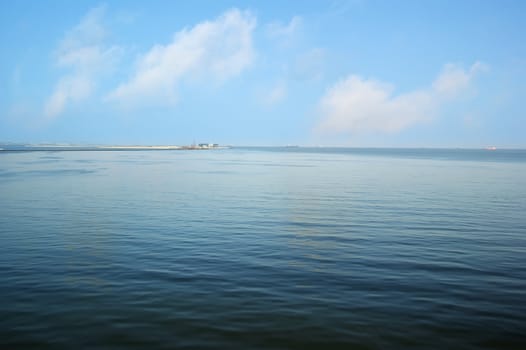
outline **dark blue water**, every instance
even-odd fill
[[[0,349],[151,349],[155,348],[296,349],[316,348],[339,349],[526,349],[526,151],[329,149],[273,148],[200,151],[0,151]]]

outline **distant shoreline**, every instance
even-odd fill
[[[27,151],[117,151],[180,150],[213,150],[230,149],[235,147],[231,145],[210,144],[206,143],[187,145],[79,145],[57,144],[0,143],[0,152]],[[275,149],[282,149],[291,152],[295,152],[314,151],[318,152],[339,151],[355,151],[359,152],[363,151],[380,152],[405,151],[409,152],[466,151],[479,151],[491,153],[499,153],[513,151],[526,151],[526,148],[513,148],[489,146],[490,147],[470,148],[453,147],[449,148],[429,147],[357,147],[335,146],[311,146],[286,145],[282,146],[234,146],[237,148],[253,150],[262,149],[272,150]]]
[[[119,149],[126,150],[141,150],[145,149],[160,150],[181,149],[184,149],[185,146],[98,146],[94,148],[112,149],[119,150]]]
[[[232,148],[229,146],[223,146],[216,144],[204,144],[184,146],[172,145],[115,145],[107,146],[95,145],[91,146],[83,145],[52,145],[40,144],[36,145],[26,144],[19,144],[5,145],[5,144],[0,147],[0,151],[121,151],[133,151],[156,150],[215,150]]]

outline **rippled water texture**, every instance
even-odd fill
[[[5,349],[150,349],[158,348],[371,349],[526,349],[526,151],[392,150],[300,149],[239,149],[204,151],[124,151],[0,152],[0,348]]]

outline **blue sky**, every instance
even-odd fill
[[[526,1],[367,1],[148,1],[3,1],[0,5],[0,82],[0,142],[46,142],[88,144],[188,144],[194,141],[241,145],[302,145],[426,147],[526,147],[526,118],[523,105],[526,95]]]

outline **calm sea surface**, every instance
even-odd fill
[[[191,151],[0,151],[0,349],[154,349],[159,348],[282,349],[526,349],[526,150],[416,150],[267,148],[236,149]]]

